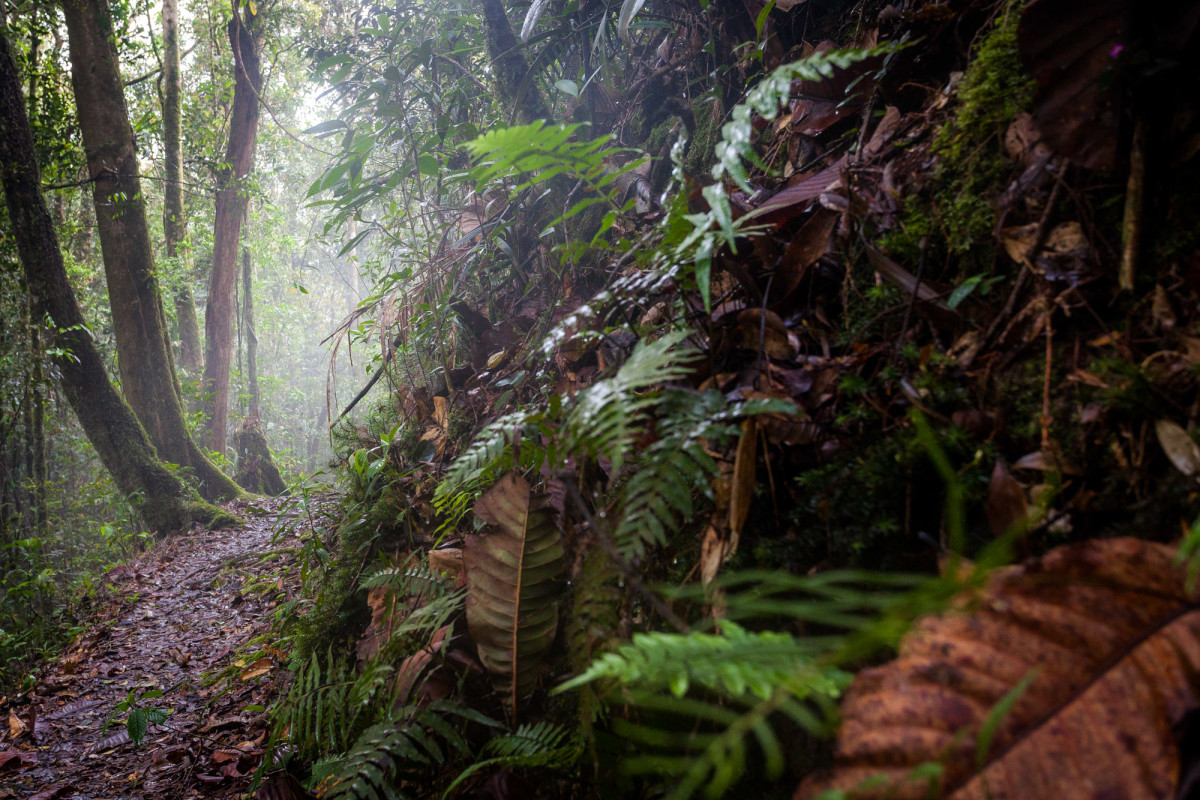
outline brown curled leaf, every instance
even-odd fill
[[[806,780],[796,798],[810,798],[829,788],[845,790],[849,797],[990,799],[1025,798],[1174,798],[1181,758],[1171,729],[1200,703],[1200,592],[1187,590],[1185,568],[1175,564],[1175,547],[1128,538],[1089,541],[1057,548],[1041,558],[997,571],[975,598],[963,598],[962,610],[920,620],[902,642],[897,660],[859,673],[846,696],[832,775]],[[933,761],[944,765],[931,794],[928,778],[913,779],[913,769]],[[990,742],[979,742],[989,717],[996,724]],[[1007,714],[995,711],[1005,696],[1017,696]],[[871,777],[880,781],[867,791],[861,787]]]

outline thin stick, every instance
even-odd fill
[[[1133,291],[1137,271],[1141,241],[1143,212],[1144,208],[1145,156],[1147,129],[1145,122],[1139,119],[1135,125],[1130,158],[1130,172],[1128,177],[1122,234],[1123,246],[1119,277],[1119,288],[1124,291]]]

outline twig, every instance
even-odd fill
[[[1128,177],[1122,234],[1123,244],[1119,275],[1119,288],[1124,291],[1133,291],[1136,276],[1141,242],[1145,181],[1145,152],[1147,136],[1147,125],[1140,118],[1135,125],[1130,156],[1130,172]]]

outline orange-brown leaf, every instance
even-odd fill
[[[845,789],[851,797],[948,797],[958,800],[1021,798],[1174,798],[1180,763],[1171,728],[1200,703],[1200,593],[1187,590],[1185,569],[1174,564],[1175,548],[1129,538],[1079,543],[1058,548],[1039,559],[995,572],[973,606],[920,621],[902,642],[897,660],[860,673],[846,695],[832,776],[804,782],[796,797],[808,798],[827,788]],[[990,745],[980,759],[977,738],[998,703],[1028,675],[1032,679],[1008,713],[1000,716]],[[930,795],[928,783],[909,776],[914,767],[931,762],[944,764],[939,790]],[[865,792],[862,781],[880,775],[884,782]]]

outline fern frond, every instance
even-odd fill
[[[531,424],[541,420],[542,414],[537,411],[517,411],[498,418],[481,430],[467,449],[459,455],[451,465],[435,491],[434,505],[444,513],[457,496],[472,492],[501,474],[513,468],[511,445],[516,436]],[[473,498],[468,496],[461,499],[461,504],[468,505]]]
[[[779,687],[786,687],[794,696],[803,697],[813,693],[835,696],[839,693],[842,673],[817,666],[813,659],[814,647],[805,641],[781,632],[750,632],[729,621],[721,621],[721,634],[692,633],[682,634],[655,632],[635,634],[630,643],[598,657],[584,673],[556,688],[554,692],[562,692],[596,680],[615,679],[625,686],[646,690],[667,690],[680,699],[695,685],[728,697],[742,697],[749,694],[765,700]]]
[[[409,797],[396,788],[396,777],[417,767],[442,766],[452,753],[469,753],[468,743],[448,721],[447,716],[456,716],[493,727],[499,725],[495,721],[456,703],[441,699],[424,708],[407,706],[392,714],[388,720],[364,730],[327,780],[324,797],[333,800],[387,797]]]
[[[613,732],[635,745],[638,755],[623,760],[622,768],[629,773],[652,773],[678,776],[668,797],[683,800],[703,789],[707,797],[720,797],[746,772],[748,742],[757,742],[767,775],[779,776],[784,767],[783,749],[769,721],[773,715],[784,713],[811,731],[820,727],[817,717],[808,710],[805,700],[829,705],[851,679],[847,673],[815,663],[813,645],[782,632],[748,632],[733,623],[722,621],[720,635],[693,632],[688,634],[636,633],[630,643],[597,658],[583,674],[554,689],[557,693],[605,679],[617,681],[622,701],[646,714],[653,724],[630,718],[614,718]]]
[[[676,349],[687,337],[686,331],[674,331],[651,343],[640,342],[613,377],[595,383],[578,394],[567,416],[564,427],[565,451],[578,456],[605,457],[612,463],[613,474],[618,473],[628,455],[638,425],[644,422],[644,414],[659,399],[650,390],[686,377],[696,353]]]
[[[477,761],[465,770],[452,782],[443,795],[443,800],[451,795],[457,787],[473,774],[487,767],[519,767],[553,769],[567,768],[574,765],[582,751],[581,742],[577,737],[568,737],[568,732],[559,726],[546,722],[521,725],[516,732],[492,738],[483,749],[482,756],[489,756],[481,761]]]
[[[412,563],[414,559],[411,555],[404,563],[382,569],[363,579],[360,585],[362,589],[369,590],[383,587],[398,597],[419,594],[425,596],[443,596],[447,590],[445,578],[435,573],[425,563]]]

